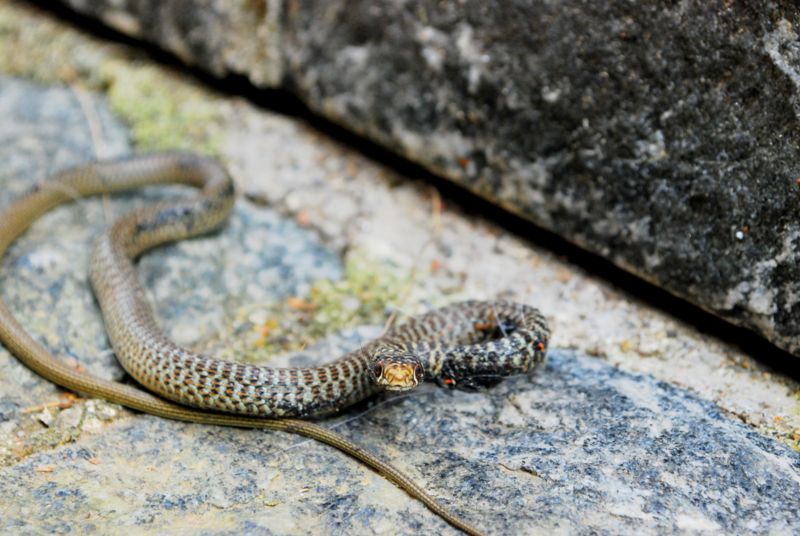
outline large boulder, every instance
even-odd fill
[[[800,150],[799,110],[800,48],[795,28],[800,22],[800,9],[792,2],[776,2],[760,8],[720,1],[679,3],[668,7],[660,2],[563,2],[495,3],[472,0],[457,3],[364,1],[257,2],[61,0],[78,11],[97,18],[126,33],[143,38],[216,75],[245,74],[258,86],[286,88],[298,95],[311,109],[380,143],[520,215],[733,322],[754,329],[779,346],[800,354]]]

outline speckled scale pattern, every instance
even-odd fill
[[[502,377],[530,372],[545,359],[550,332],[545,318],[537,309],[520,303],[501,301],[466,301],[450,305],[409,320],[396,330],[391,330],[384,336],[387,340],[396,342],[396,347],[422,358],[427,377],[436,381],[441,385],[452,388],[471,388],[486,387],[496,384]]]
[[[98,238],[91,256],[90,274],[111,342],[122,366],[141,384],[168,399],[199,408],[264,417],[304,417],[328,414],[367,397],[379,390],[369,370],[375,359],[389,360],[412,355],[423,364],[426,376],[448,387],[478,387],[495,383],[502,376],[526,372],[544,359],[549,332],[543,316],[532,307],[506,302],[464,302],[433,311],[393,328],[382,337],[330,363],[314,368],[277,368],[242,364],[215,359],[177,346],[163,335],[155,320],[136,273],[134,261],[142,252],[158,245],[207,232],[223,224],[231,212],[235,196],[232,180],[215,162],[192,155],[166,154],[102,164],[95,167],[107,189],[130,187],[132,179],[145,184],[181,182],[202,188],[200,195],[186,200],[160,204],[133,212],[118,221]],[[202,167],[203,173],[191,173]]]

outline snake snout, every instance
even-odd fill
[[[373,375],[376,383],[381,386],[386,390],[397,391],[409,390],[414,388],[423,381],[424,377],[423,369],[418,359],[412,356],[404,356],[403,358],[395,357],[377,360],[373,365]]]

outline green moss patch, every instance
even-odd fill
[[[155,66],[143,60],[140,54],[120,45],[108,44],[61,25],[25,6],[11,5],[0,1],[0,73],[27,78],[50,84],[61,83],[82,90],[98,91],[106,94],[113,110],[130,126],[136,148],[145,150],[168,149],[184,149],[218,155],[221,136],[222,104],[211,92],[200,88],[187,79],[162,66]]]
[[[261,304],[244,308],[239,313],[231,326],[224,330],[229,335],[204,342],[203,349],[223,358],[246,362],[266,362],[275,354],[304,348],[339,330],[360,325],[385,324],[390,310],[399,306],[411,279],[397,274],[393,267],[371,260],[364,253],[354,252],[347,255],[345,262],[345,274],[341,280],[321,280],[315,283],[307,295],[269,304]]]
[[[175,77],[164,77],[164,69],[151,66],[132,66],[122,61],[109,61],[102,66],[101,75],[107,84],[107,93],[112,109],[130,124],[136,144],[141,149],[181,148],[216,155],[220,132],[220,105],[204,91]]]

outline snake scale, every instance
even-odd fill
[[[97,238],[90,262],[90,277],[102,311],[107,333],[120,363],[133,378],[151,392],[130,385],[99,378],[65,364],[29,334],[0,300],[0,341],[28,367],[61,387],[101,398],[160,417],[207,424],[279,430],[300,434],[324,442],[362,461],[391,480],[452,525],[472,535],[481,532],[439,504],[433,497],[394,467],[340,435],[303,418],[329,414],[382,390],[412,389],[425,377],[447,387],[473,388],[492,385],[505,376],[528,372],[544,360],[549,333],[545,318],[534,308],[510,302],[464,302],[436,310],[389,329],[383,336],[334,361],[314,368],[272,368],[219,360],[176,346],[159,329],[135,271],[135,259],[149,248],[215,230],[229,218],[236,197],[233,182],[216,160],[188,153],[159,153],[111,161],[93,163],[67,170],[39,184],[0,214],[0,257],[37,218],[55,206],[74,198],[175,182],[199,188],[199,195],[180,201],[161,203],[132,212],[119,220]]]

